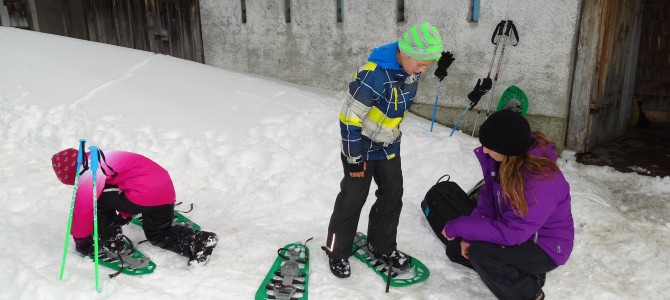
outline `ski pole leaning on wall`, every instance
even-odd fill
[[[492,97],[494,97],[496,84],[501,73],[505,51],[505,47],[510,40],[514,39],[516,41],[511,43],[512,47],[518,45],[519,41],[518,32],[512,20],[502,20],[496,27],[492,36],[491,41],[495,46],[487,74],[481,85],[478,82],[474,89],[468,96],[472,106],[476,105],[482,95],[483,96],[490,88],[491,92],[486,101],[486,114],[485,119],[489,117],[491,103],[493,102]],[[498,56],[495,76],[491,80],[491,73],[496,60],[496,56],[501,37],[502,39],[502,45],[499,58]],[[477,114],[471,135],[474,136],[476,131],[479,117],[481,113],[481,107],[477,109]],[[504,29],[504,38],[503,35],[503,27]],[[473,99],[475,100],[473,105]]]

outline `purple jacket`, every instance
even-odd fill
[[[474,151],[481,164],[484,175],[485,184],[481,191],[477,206],[470,216],[463,216],[449,222],[445,226],[445,231],[448,237],[460,237],[468,241],[483,241],[508,246],[521,244],[531,239],[546,252],[557,265],[565,264],[568,259],[573,247],[574,229],[571,207],[570,188],[562,173],[557,173],[547,178],[527,172],[524,193],[528,206],[527,216],[521,217],[513,211],[509,201],[502,193],[502,186],[496,181],[497,175],[497,162],[483,152],[482,147],[478,147]],[[534,146],[529,150],[532,155],[546,157],[556,161],[557,157],[554,150],[555,144],[540,146]]]

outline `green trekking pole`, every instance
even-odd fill
[[[70,208],[66,234],[65,237],[64,246],[61,265],[59,277],[59,281],[63,279],[64,269],[66,261],[67,252],[69,245],[70,234],[72,222],[74,205],[78,186],[78,182],[80,174],[80,167],[82,164],[85,154],[84,150],[86,139],[80,139],[80,142],[77,157],[76,173],[73,190],[71,203]]]
[[[97,202],[97,172],[99,163],[98,150],[97,146],[92,146],[89,148],[91,155],[91,163],[92,185],[93,207],[93,220],[94,228],[93,232],[94,236],[94,246],[95,278],[96,290],[99,294],[102,290],[99,277],[99,244],[98,237]]]

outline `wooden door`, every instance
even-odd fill
[[[583,2],[576,60],[566,142],[568,148],[583,152],[624,134],[630,114],[635,82],[635,76],[642,15],[642,3],[636,0],[595,0]]]

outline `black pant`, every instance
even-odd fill
[[[366,161],[366,168],[364,178],[349,177],[346,158],[341,156],[344,172],[344,176],[340,184],[341,190],[336,199],[328,230],[327,246],[330,247],[334,235],[336,240],[331,251],[331,257],[346,258],[352,255],[353,242],[361,212],[368,195],[373,178],[378,187],[375,193],[376,199],[369,213],[368,233],[368,241],[377,252],[386,253],[396,247],[397,228],[402,207],[403,181],[401,166],[401,160],[399,156],[389,160]]]
[[[134,203],[127,199],[123,192],[115,191],[108,191],[102,193],[97,202],[98,222],[98,231],[101,239],[113,237],[117,229],[115,225],[116,210],[135,214],[142,213],[143,223],[143,228],[146,238],[153,244],[163,239],[170,230],[173,218],[174,204],[169,204],[157,206],[141,206]],[[106,184],[105,189],[116,187]]]
[[[541,288],[537,280],[537,275],[543,275],[557,267],[548,255],[531,240],[520,245],[502,247],[493,243],[483,242],[472,242],[468,250],[469,260],[461,255],[461,239],[457,238],[447,243],[446,253],[450,260],[475,270],[485,284],[498,299],[532,299]],[[470,199],[462,198],[454,201],[463,201],[464,206]],[[451,215],[452,219],[459,217],[458,213]]]

